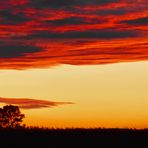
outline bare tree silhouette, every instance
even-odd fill
[[[18,106],[11,105],[7,105],[5,106],[2,107],[4,108],[0,108],[0,127],[3,128],[15,128],[23,126],[20,124],[23,122],[23,118],[26,116],[23,114],[22,115]]]

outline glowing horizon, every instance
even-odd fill
[[[147,11],[148,4],[147,0],[60,0],[8,0],[6,1],[0,1],[0,91],[0,105],[9,104],[18,105],[26,115],[25,124],[32,125],[54,127],[126,127],[143,128],[148,127],[148,111],[147,107],[148,103],[147,99],[148,77],[148,9]]]
[[[143,128],[147,127],[148,120],[147,115],[148,112],[147,107],[148,102],[147,99],[147,88],[146,90],[148,84],[147,79],[148,71],[146,70],[148,66],[147,62],[134,62],[132,63],[124,63],[107,65],[93,66],[77,66],[63,65],[63,66],[46,69],[26,70],[22,71],[16,70],[3,70],[0,75],[1,79],[1,83],[0,88],[2,90],[1,97],[6,98],[12,98],[11,103],[15,102],[16,103],[15,99],[18,98],[18,99],[22,97],[43,100],[47,100],[57,102],[72,102],[75,104],[70,104],[50,107],[46,107],[40,108],[39,105],[43,102],[36,102],[34,99],[33,107],[36,103],[37,109],[23,109],[22,112],[26,114],[25,123],[28,125],[54,127],[122,127]],[[142,71],[145,70],[145,73]],[[7,79],[7,82],[4,81]],[[17,91],[19,88],[19,92]]]

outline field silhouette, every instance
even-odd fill
[[[49,148],[47,147],[57,148],[61,148],[83,147],[81,148],[89,147],[93,147],[98,148],[111,147],[116,148],[114,147],[123,148],[128,147],[133,148],[140,147],[148,147],[148,129],[133,129],[105,128],[91,128],[87,129],[83,128],[74,128],[56,129],[52,128],[52,129],[47,128],[31,127],[26,127],[23,123],[22,125],[23,120],[22,120],[25,116],[25,115],[21,113],[18,106],[8,105],[7,105],[2,108],[0,108],[0,146],[7,147],[15,148],[18,147],[20,148],[25,147],[25,148],[30,147],[32,148],[37,147],[42,147]]]
[[[96,147],[100,148],[109,147],[117,147],[119,148],[124,147],[124,148],[128,147],[132,148],[139,147],[139,148],[148,147],[148,129],[128,129],[108,128],[110,129],[102,128],[87,129],[79,128],[55,129],[41,128],[35,127],[24,127],[20,128],[1,128],[0,131],[0,145],[4,145],[6,147],[42,147],[52,147],[56,148],[60,147],[64,148],[65,147]]]

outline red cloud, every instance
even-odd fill
[[[61,64],[86,65],[97,64],[102,64],[131,61],[135,61],[148,60],[148,29],[147,24],[148,12],[147,8],[148,4],[147,0],[102,0],[98,1],[94,0],[80,0],[72,1],[63,0],[62,2],[58,0],[37,0],[39,1],[31,0],[22,0],[21,2],[18,0],[7,0],[0,3],[0,69],[12,69],[41,68]]]
[[[37,47],[43,49],[38,52],[27,53],[24,55],[11,58],[0,58],[0,68],[3,69],[20,69],[37,68],[41,68],[48,67],[61,64],[84,65],[105,64],[115,63],[122,62],[128,62],[137,61],[148,60],[148,47],[147,38],[129,38],[125,39],[112,39],[108,40],[88,39],[66,39],[61,40],[55,39],[51,40],[47,39],[34,41],[32,44],[35,44]]]
[[[57,102],[45,100],[40,100],[25,98],[1,98],[0,96],[0,103],[9,104],[18,105],[20,108],[25,109],[30,109],[45,108],[49,108],[61,105],[70,104],[74,104],[71,102]]]

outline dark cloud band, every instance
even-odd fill
[[[15,10],[14,10],[8,9],[10,10],[1,10],[0,13],[0,17],[2,18],[2,22],[1,20],[0,24],[7,25],[16,25],[22,23],[24,23],[31,20],[29,17],[25,16],[25,14],[23,13],[16,13]]]
[[[6,45],[2,45],[2,47],[0,44],[0,58],[15,58],[25,56],[25,55],[31,53],[29,54],[38,52],[42,51],[42,49],[38,47],[33,46],[17,45],[8,45],[10,46]]]
[[[59,39],[64,38],[62,39],[69,38],[92,38],[105,39],[122,38],[134,37],[138,36],[138,31],[134,31],[124,30],[126,31],[120,30],[114,30],[116,29],[110,30],[105,29],[103,30],[96,30],[80,31],[72,31],[61,33],[56,32],[40,31],[32,33],[33,34],[27,37],[25,37],[26,39],[29,38],[48,38],[46,39],[55,38]]]
[[[41,8],[45,7],[43,8],[48,7],[56,8],[65,7],[74,6],[89,5],[100,5],[112,3],[118,2],[121,0],[35,0],[37,1],[32,0],[28,2],[30,3],[29,4],[34,6],[35,7]]]

